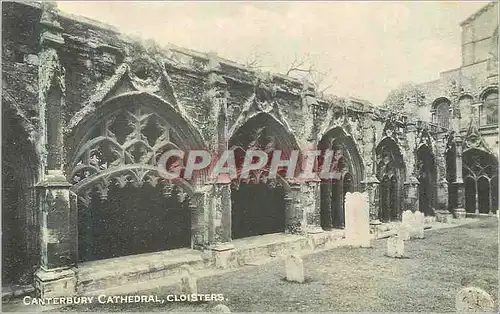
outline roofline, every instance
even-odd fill
[[[490,7],[494,5],[498,2],[497,1],[493,1],[488,3],[481,8],[475,12],[473,13],[459,24],[461,26],[463,26],[484,12]]]

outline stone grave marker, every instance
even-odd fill
[[[230,309],[225,305],[223,304],[219,304],[214,307],[213,308],[211,312],[227,313],[231,313]]]
[[[197,281],[195,276],[194,276],[192,268],[188,265],[183,265],[181,268],[180,294],[197,294]]]
[[[404,257],[404,242],[402,238],[398,236],[392,236],[388,238],[387,245],[387,256],[395,258],[400,258]]]
[[[304,271],[302,258],[297,255],[293,254],[287,258],[285,262],[286,276],[286,280],[292,282],[294,282],[303,283],[305,279],[304,276]]]
[[[458,292],[456,296],[456,312],[495,312],[493,298],[485,291],[477,287],[465,287]]]
[[[424,219],[425,221],[424,213],[420,212],[421,211],[416,211],[414,214],[414,237],[419,239],[423,239],[424,237],[424,225],[425,227]]]
[[[413,225],[413,217],[414,217],[412,212],[408,210],[407,210],[402,213],[402,221],[399,227],[398,234],[404,241],[406,241],[410,240],[411,233]]]
[[[355,193],[347,192],[345,196],[345,237],[349,245],[358,245],[362,247],[369,247],[371,238],[370,231],[369,204],[367,193],[353,192]]]

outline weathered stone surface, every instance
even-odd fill
[[[367,193],[362,193],[356,192],[352,193],[348,192],[345,197],[345,236],[347,241],[351,244],[351,240],[353,245],[370,246],[370,226],[369,205]]]
[[[404,241],[406,241],[410,240],[410,230],[408,226],[403,224],[401,224],[398,226],[398,230],[397,233],[400,238]]]
[[[230,244],[226,244],[224,245],[220,245],[214,248],[213,249],[215,261],[215,265],[216,267],[221,269],[225,269],[230,267],[230,261],[233,255],[233,251],[234,245]]]
[[[443,223],[451,223],[453,218],[453,217],[452,213],[446,210],[441,210],[443,211],[436,211],[436,221]]]
[[[55,297],[61,297],[72,296],[76,294],[76,290],[77,280],[76,273],[74,269],[70,269],[53,271],[46,271],[40,268],[35,274],[35,289],[37,296],[44,298]]]
[[[402,238],[398,236],[393,236],[388,238],[387,243],[387,256],[395,258],[399,258],[404,257],[404,242]]]
[[[305,279],[304,276],[304,270],[302,258],[297,255],[293,254],[287,258],[285,262],[286,278],[287,281],[294,282],[303,283]]]
[[[231,313],[229,307],[223,304],[219,304],[214,307],[213,307],[211,312],[230,313]]]
[[[424,213],[418,211],[414,213],[414,221],[413,219],[414,225],[414,237],[418,239],[423,239],[424,237]]]
[[[492,297],[485,291],[479,288],[475,287],[465,287],[458,292],[456,296],[456,312],[495,312],[494,305],[494,301]]]
[[[180,290],[180,294],[197,294],[197,280],[193,273],[193,272],[192,268],[188,265],[184,265],[181,269]]]
[[[411,211],[407,210],[402,213],[402,224],[401,222],[399,233],[400,235],[404,241],[410,240],[411,235],[413,231],[414,219],[414,215]]]

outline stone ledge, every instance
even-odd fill
[[[202,269],[211,265],[211,258],[202,252],[190,249],[178,249],[174,250],[108,259],[83,263],[78,267],[78,285],[77,289],[79,293],[86,293],[134,283],[145,282],[154,279],[166,278],[179,275],[182,265],[189,265],[194,269]]]
[[[67,278],[74,277],[76,273],[74,269],[63,269],[47,270],[41,269],[37,271],[36,270],[35,276],[41,280],[46,281],[51,281],[58,280],[63,278]]]
[[[219,244],[208,248],[214,251],[219,251],[217,252],[231,250],[235,248],[234,244],[230,243],[221,243],[223,244]]]

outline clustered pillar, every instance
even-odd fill
[[[62,28],[55,18],[53,3],[44,4],[41,20],[41,35],[40,40],[41,50],[39,54],[39,97],[40,117],[43,127],[42,147],[43,155],[42,160],[43,168],[41,181],[37,184],[38,192],[38,205],[40,233],[40,266],[35,275],[35,288],[38,295],[44,297],[70,296],[76,294],[76,279],[74,267],[77,261],[77,216],[76,195],[70,191],[70,184],[67,180],[62,170],[64,161],[63,154],[63,122],[62,109],[65,99],[65,71],[59,61],[58,48],[65,42],[61,35]]]
[[[455,218],[465,218],[466,214],[465,207],[465,187],[463,179],[462,170],[462,140],[461,136],[457,134],[455,138],[456,150],[456,181],[453,183],[456,185],[457,197],[457,207],[454,211]]]

